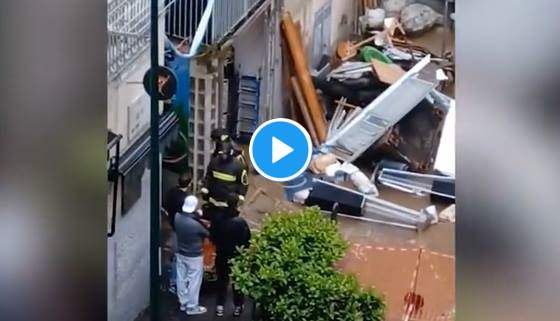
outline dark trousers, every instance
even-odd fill
[[[217,245],[220,234],[221,225],[226,219],[230,218],[239,214],[236,209],[219,207],[209,204],[207,204],[203,209],[203,219],[209,220],[212,223],[209,229],[211,241],[216,245]]]
[[[228,262],[230,258],[220,254],[221,253],[217,253],[216,257],[215,262],[217,277],[217,284],[218,290],[217,301],[217,305],[224,305],[226,300],[228,286],[230,282],[231,264]],[[235,286],[236,285],[232,284],[233,297],[233,301],[235,306],[239,306],[243,305],[244,301],[244,297],[242,293],[236,290]]]

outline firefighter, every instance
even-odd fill
[[[247,168],[247,163],[244,154],[243,149],[238,145],[236,143],[231,137],[227,130],[222,128],[218,128],[211,132],[211,138],[215,144],[215,148],[213,156],[217,156],[220,149],[222,149],[222,145],[226,143],[230,144],[233,151],[233,157],[238,161],[243,164],[246,170]]]
[[[231,142],[226,140],[217,143],[216,154],[211,160],[207,168],[205,179],[201,191],[203,199],[207,202],[204,208],[205,216],[211,223],[210,231],[213,239],[216,235],[212,232],[217,230],[219,223],[224,219],[238,216],[238,206],[245,200],[245,196],[248,188],[248,176],[246,165],[239,160],[239,156],[235,158]]]

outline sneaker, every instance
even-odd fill
[[[203,306],[199,306],[201,305],[190,308],[187,308],[186,310],[186,314],[189,315],[197,315],[206,313],[207,309]]]
[[[216,308],[216,316],[221,317],[225,316],[224,315],[224,306],[222,305],[217,305]]]
[[[180,311],[185,312],[187,309],[186,305],[180,305]]]
[[[233,315],[234,317],[238,317],[242,314],[243,308],[243,306],[235,306],[234,309]]]

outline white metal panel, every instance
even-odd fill
[[[417,75],[430,61],[430,57],[427,56],[417,64],[395,83],[388,88],[379,96],[367,106],[351,121],[332,136],[327,141],[324,145],[334,153],[341,159],[351,162],[357,158],[374,143],[392,126],[408,113],[415,106],[435,87],[435,83],[429,82],[418,78]]]

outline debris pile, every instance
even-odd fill
[[[455,167],[450,169],[449,158],[454,156],[454,132],[443,128],[454,126],[454,99],[442,93],[446,86],[453,83],[454,68],[453,57],[450,53],[436,54],[410,40],[409,36],[423,33],[442,22],[442,15],[425,5],[405,0],[385,0],[363,8],[363,14],[359,19],[361,35],[356,39],[342,41],[338,44],[330,57],[325,57],[318,66],[310,66],[305,53],[301,32],[288,11],[282,18],[284,81],[292,117],[308,130],[314,146],[313,158],[307,171],[293,180],[284,183],[285,194],[290,201],[308,205],[317,205],[323,210],[358,219],[418,230],[422,230],[444,217],[446,221],[454,221],[454,215],[439,216],[434,205],[418,210],[409,208],[380,198],[378,187],[382,186],[408,193],[415,196],[428,197],[434,202],[454,203]]]

